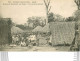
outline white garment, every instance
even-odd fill
[[[29,40],[36,40],[36,36],[34,35],[30,35],[28,39]]]
[[[50,35],[50,39],[49,42],[53,41],[52,40],[52,35]]]

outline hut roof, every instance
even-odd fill
[[[75,31],[75,22],[51,22],[50,25],[50,29],[52,36],[52,42],[54,45],[57,44],[66,42],[67,43],[71,44],[75,36],[74,37]]]
[[[37,31],[41,32],[42,31],[42,27],[40,26],[38,26],[31,31],[33,32],[39,32]]]
[[[13,34],[22,33],[23,31],[23,30],[15,26],[14,25],[11,29],[11,33]]]
[[[42,32],[50,32],[49,25],[49,23],[47,24],[42,28]]]

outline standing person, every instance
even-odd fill
[[[36,46],[36,35],[34,35],[34,46]]]
[[[51,44],[52,39],[52,35],[50,35],[49,44],[50,45],[52,46],[52,42]]]
[[[16,45],[20,44],[19,43],[19,36],[17,34],[16,39]]]
[[[21,40],[20,46],[21,45],[22,46],[26,46],[26,37],[25,39],[22,35]]]
[[[12,37],[13,41],[11,42],[14,44],[16,44],[16,36],[14,34]]]
[[[12,44],[14,44],[14,40],[15,36],[13,34],[12,36]]]
[[[26,45],[25,41],[21,41],[21,46],[26,46]]]
[[[29,44],[28,38],[27,36],[25,40],[26,46],[30,45]]]
[[[23,35],[21,38],[21,41],[25,40],[24,39]]]
[[[21,42],[21,35],[20,33],[18,39],[19,37],[19,46]]]
[[[39,45],[39,33],[37,33],[36,36],[36,41],[38,47]]]

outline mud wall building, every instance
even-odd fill
[[[11,23],[12,23],[10,18],[0,18],[0,45],[9,44],[12,42],[11,31]]]

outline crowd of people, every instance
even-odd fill
[[[22,46],[20,47],[31,46],[39,46],[40,45],[40,41],[41,37],[43,38],[43,36],[40,35],[42,34],[36,34],[30,33],[32,34],[26,34],[26,32],[23,36],[23,34],[16,34],[12,35],[12,44],[16,46]],[[49,35],[51,37],[46,38],[47,43],[50,45],[51,45],[51,41],[52,37]],[[44,41],[41,43],[46,43]],[[46,37],[44,37],[44,38],[45,38]]]
[[[14,34],[16,35],[12,35],[12,44],[17,45],[24,46],[28,46],[32,45],[33,46],[39,44],[35,41],[37,41],[36,35],[32,34],[28,36],[24,37],[23,35],[19,34]]]

